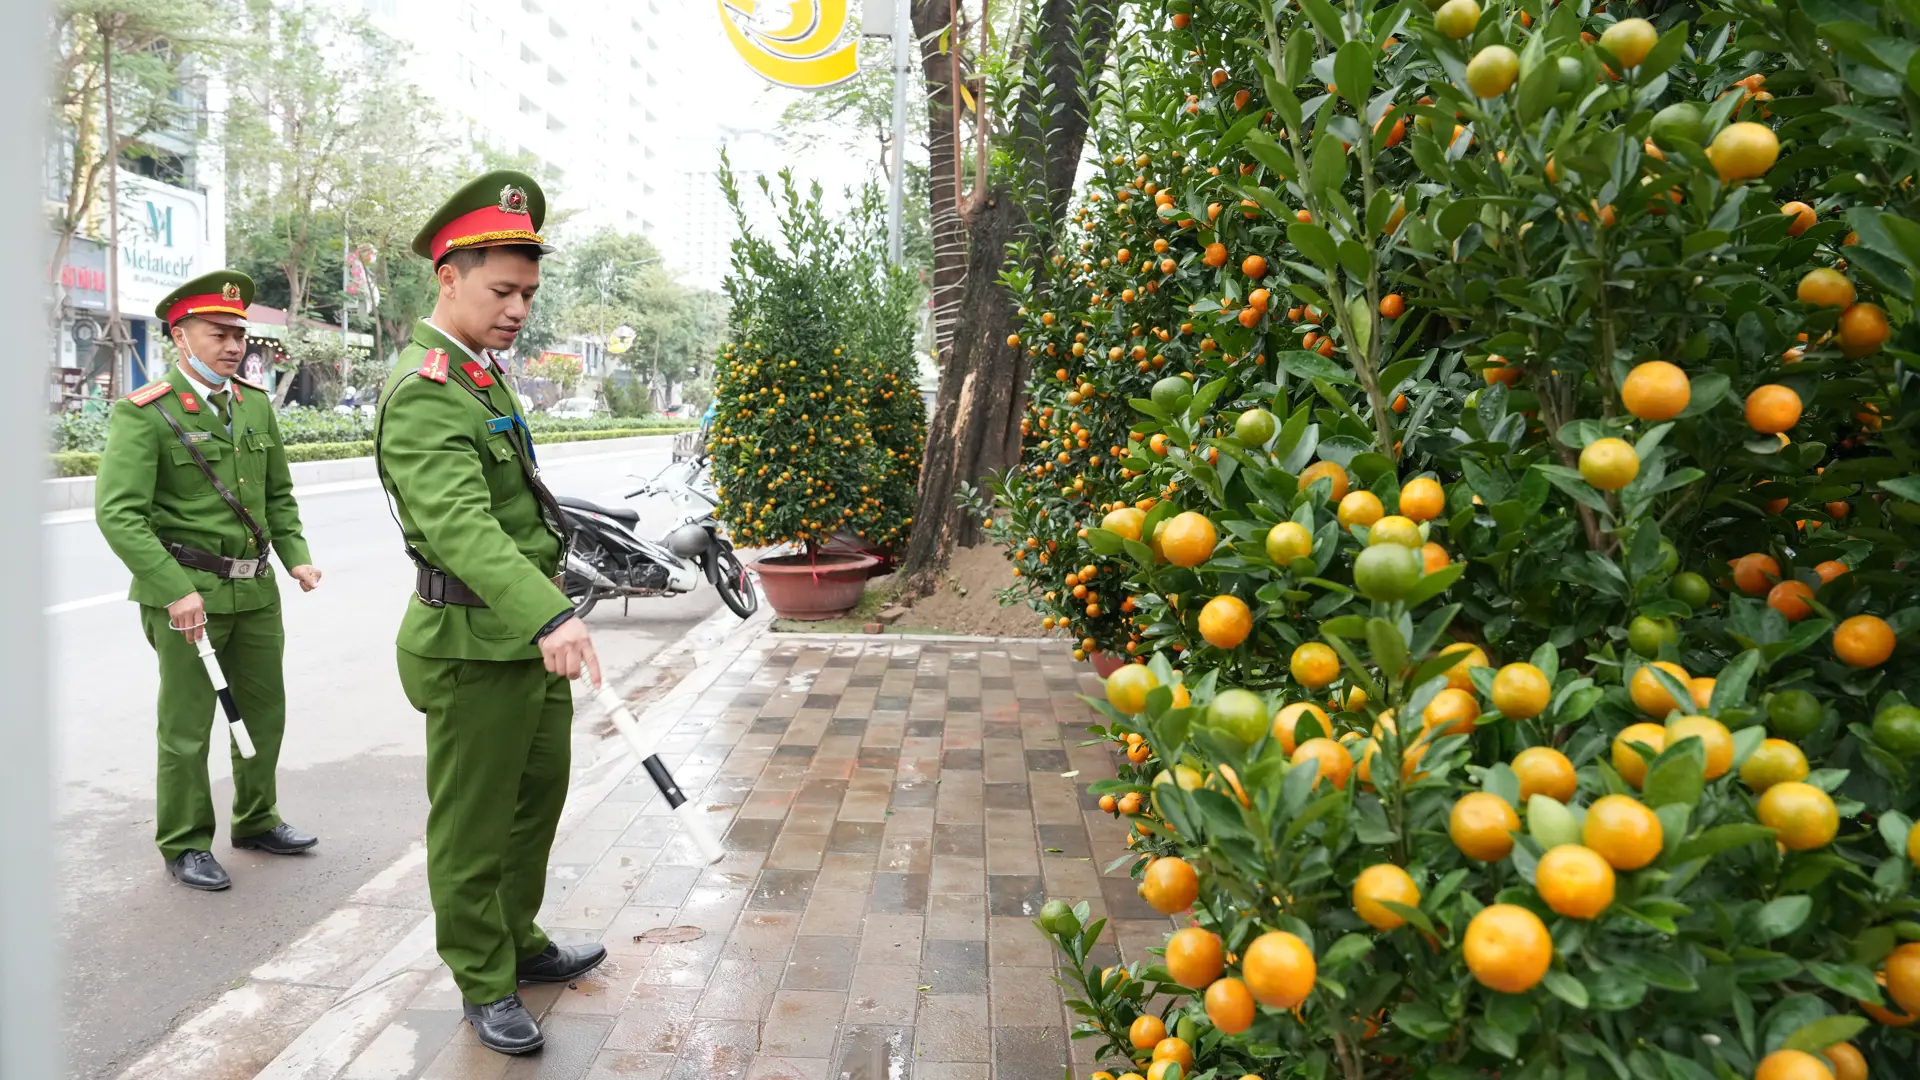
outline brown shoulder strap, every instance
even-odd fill
[[[268,553],[269,543],[264,532],[243,505],[221,481],[179,423],[163,406],[157,411],[171,428],[182,445],[188,450],[194,461],[220,496],[252,534],[260,556],[264,557]]]
[[[555,497],[541,479],[533,466],[521,441],[522,437],[530,439],[530,432],[510,430],[508,442],[512,447],[533,495],[550,517],[554,528],[564,541],[567,537],[566,518]],[[454,380],[497,418],[505,416],[486,396],[460,380]]]

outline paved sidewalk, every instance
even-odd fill
[[[609,963],[572,986],[523,989],[548,1034],[545,1051],[516,1061],[482,1049],[460,1019],[458,992],[430,953],[404,966],[421,984],[391,1022],[313,1059],[350,1062],[343,1067],[279,1060],[259,1075],[312,1080],[511,1080],[515,1078],[687,1080],[1059,1080],[1070,1050],[1053,951],[1031,921],[1046,898],[1089,901],[1096,915],[1113,915],[1111,939],[1127,960],[1144,960],[1170,926],[1138,898],[1123,868],[1103,878],[1099,870],[1124,852],[1125,828],[1099,812],[1085,786],[1114,772],[1106,747],[1078,747],[1091,713],[1074,695],[1098,690],[1097,678],[1062,648],[1024,643],[766,635],[751,643],[697,692],[649,711],[642,724],[670,724],[658,751],[725,832],[726,859],[703,867],[643,772],[625,760],[555,849],[543,925],[561,941],[603,941]],[[1088,1042],[1073,1044],[1075,1074],[1088,1075]]]

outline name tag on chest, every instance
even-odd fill
[[[211,433],[203,432],[194,431],[186,433],[187,438],[190,443],[202,443],[210,441],[213,437]]]
[[[511,417],[498,417],[487,420],[487,429],[490,434],[499,434],[510,431],[514,425]]]

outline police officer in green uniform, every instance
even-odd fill
[[[258,751],[251,760],[233,753],[234,798],[230,831],[233,847],[283,854],[303,852],[318,842],[279,818],[275,776],[286,714],[282,670],[284,639],[278,589],[267,560],[270,549],[305,592],[322,579],[308,552],[269,391],[235,377],[243,358],[253,281],[239,271],[221,270],[187,281],[156,307],[182,359],[159,379],[114,404],[95,490],[96,524],[133,576],[129,598],[139,604],[143,628],[159,662],[156,840],[173,878],[192,888],[211,891],[229,888],[231,878],[210,852],[216,824],[207,761],[215,717],[215,690],[195,645],[208,636]]]
[[[558,506],[538,476],[535,447],[504,369],[489,350],[512,347],[539,286],[545,197],[530,176],[498,170],[470,182],[453,195],[417,235],[412,250],[433,263],[439,289],[432,317],[417,324],[383,391],[376,428],[377,463],[417,575],[397,637],[398,672],[410,703],[425,714],[429,811],[427,826],[428,873],[439,950],[463,995],[465,1014],[483,1045],[510,1055],[538,1049],[544,1036],[515,991],[520,982],[566,982],[594,968],[606,957],[601,945],[560,946],[534,923],[543,898],[548,858],[570,778],[571,681],[585,670],[597,687],[601,675],[588,633],[557,584],[564,547]]]

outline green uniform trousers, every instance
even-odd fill
[[[544,896],[549,855],[570,781],[572,698],[567,680],[547,672],[541,659],[507,661],[431,658],[398,649],[399,676],[410,703],[425,714],[426,766],[430,806],[427,825],[428,878],[436,920],[437,949],[467,1001],[488,1003],[516,992],[518,961],[545,950],[549,938],[534,922]]]
[[[284,644],[281,607],[275,604],[236,613],[208,613],[206,630],[256,749],[256,757],[246,761],[232,747],[211,681],[193,644],[170,626],[166,608],[141,605],[142,627],[158,658],[160,682],[157,713],[156,841],[164,858],[171,860],[187,850],[211,850],[216,825],[208,769],[209,741],[215,737],[229,746],[234,782],[231,836],[252,836],[269,831],[282,822],[277,811],[276,766],[282,743],[286,712],[282,667]]]

